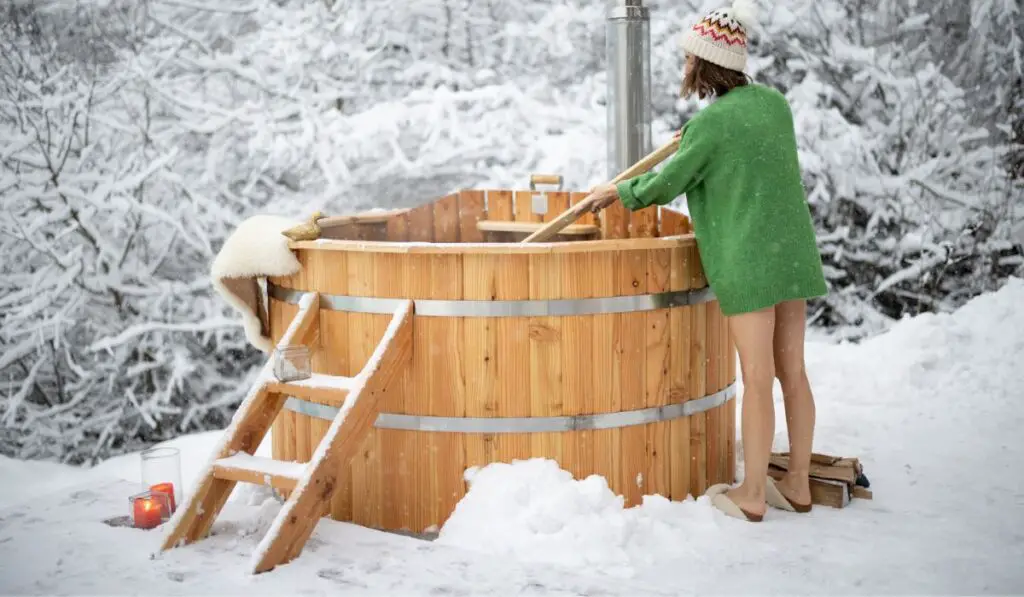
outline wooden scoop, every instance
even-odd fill
[[[521,243],[538,242],[544,242],[556,236],[563,229],[574,222],[591,209],[595,199],[592,195],[561,213],[557,218],[524,239]],[[610,183],[615,184],[646,172],[676,152],[679,145],[679,139],[674,139],[649,154],[632,166],[615,177]]]

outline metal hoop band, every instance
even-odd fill
[[[530,317],[582,315],[639,312],[693,305],[712,301],[717,299],[709,286],[700,289],[671,291],[654,294],[618,296],[595,298],[536,300],[459,300],[413,299],[415,316],[438,317]],[[320,304],[323,309],[338,311],[380,314],[393,314],[406,299],[352,296],[320,293]],[[302,296],[308,292],[281,287],[268,282],[268,294],[271,298],[292,304],[298,304]]]
[[[445,417],[383,413],[379,415],[375,423],[375,428],[414,431],[462,433],[536,433],[610,429],[660,422],[693,415],[721,406],[736,396],[736,384],[734,383],[719,392],[689,401],[662,406],[621,412],[568,416],[542,417]],[[327,420],[333,420],[340,408],[289,397],[283,406],[292,412]]]

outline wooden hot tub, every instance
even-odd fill
[[[313,357],[314,373],[353,376],[374,350],[394,312],[396,298],[415,298],[412,362],[356,456],[341,473],[343,484],[331,503],[331,517],[375,528],[421,532],[440,528],[466,490],[466,467],[537,457],[552,458],[578,478],[598,473],[631,507],[649,493],[679,500],[734,478],[735,357],[725,321],[705,282],[687,217],[664,207],[630,214],[619,206],[583,218],[552,243],[518,244],[518,240],[586,195],[582,193],[514,191],[462,191],[416,209],[357,218],[347,225],[323,230],[331,239],[291,243],[303,267],[298,274],[267,281],[272,335],[279,340],[305,292],[320,292],[320,335]],[[314,398],[290,398],[271,429],[274,459],[308,461],[340,405]]]

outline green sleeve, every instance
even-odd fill
[[[692,121],[684,128],[679,148],[660,171],[646,173],[618,183],[617,188],[621,202],[628,209],[633,211],[654,205],[665,205],[684,194],[702,180],[713,149],[714,136],[702,130],[693,130]]]

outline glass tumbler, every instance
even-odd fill
[[[146,490],[167,493],[170,499],[170,509],[172,513],[181,500],[182,496],[180,452],[177,448],[162,446],[157,446],[141,452],[141,466],[142,484]]]
[[[286,382],[311,378],[311,362],[309,349],[304,345],[294,345],[292,346],[280,347],[275,349],[273,371],[274,375],[279,381]]]

